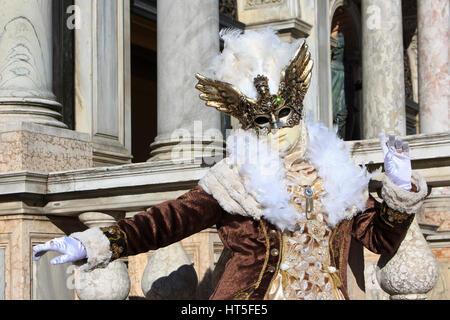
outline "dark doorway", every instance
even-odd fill
[[[156,21],[144,16],[132,13],[130,18],[131,30],[131,115],[132,147],[133,163],[144,162],[148,160],[150,156],[150,145],[154,140],[157,134],[157,84]]]
[[[340,26],[339,31],[343,36],[345,42],[343,63],[345,72],[344,84],[345,96],[345,102],[347,110],[347,114],[345,122],[344,135],[344,140],[358,140],[362,139],[361,115],[362,101],[362,68],[361,45],[361,32],[360,9],[358,5],[350,1],[336,10],[332,21],[331,27],[332,35],[338,23]]]

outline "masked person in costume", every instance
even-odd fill
[[[213,166],[194,188],[177,199],[162,203],[132,217],[121,220],[111,227],[93,228],[35,246],[35,259],[49,250],[61,252],[51,263],[63,263],[86,259],[85,271],[106,266],[112,261],[121,257],[134,255],[167,246],[211,226],[215,225],[226,250],[230,250],[232,254],[210,299],[349,299],[347,287],[347,265],[352,237],[376,254],[393,254],[404,238],[409,226],[427,194],[427,185],[423,178],[411,170],[408,145],[392,135],[382,138],[385,170],[381,190],[382,202],[377,201],[367,192],[371,174],[354,164],[345,143],[321,124],[310,124],[306,122],[303,101],[310,83],[313,65],[306,42],[284,43],[273,30],[247,31],[243,34],[237,31],[229,30],[220,34],[225,42],[224,51],[212,62],[208,77],[197,74],[200,97],[210,106],[239,120],[240,127],[227,138],[228,156]]]

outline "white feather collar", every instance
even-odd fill
[[[286,188],[284,159],[272,151],[264,139],[258,139],[256,135],[250,131],[237,130],[227,138],[227,149],[229,156],[213,167],[199,183],[205,191],[213,195],[225,210],[233,214],[238,214],[259,219],[263,217],[282,230],[294,230],[296,223],[295,217],[300,214],[290,204],[290,196]],[[333,228],[344,219],[351,219],[359,212],[364,210],[368,196],[368,183],[371,177],[369,173],[355,164],[351,158],[348,146],[332,132],[321,123],[307,125],[309,141],[304,158],[310,162],[316,169],[326,193],[322,198],[323,211],[326,215],[328,225]]]
[[[353,160],[350,153],[349,147],[344,141],[337,137],[336,132],[331,131],[321,123],[308,124],[309,142],[305,156],[313,165],[322,179],[322,183],[326,193],[322,200],[323,210],[327,215],[327,224],[334,228],[341,220],[353,218],[357,213],[365,210],[369,194],[368,191],[368,185],[372,175],[364,168],[360,168]]]

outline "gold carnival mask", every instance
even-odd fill
[[[230,115],[238,119],[244,130],[251,129],[255,129],[259,135],[266,135],[274,129],[286,127],[293,127],[299,124],[303,116],[303,101],[310,84],[313,66],[313,61],[311,58],[306,41],[297,50],[293,58],[290,62],[281,72],[279,88],[277,94],[270,94],[267,76],[259,75],[253,79],[253,83],[256,89],[258,96],[257,100],[248,97],[244,94],[234,85],[223,81],[215,80],[196,74],[198,81],[196,88],[201,91],[200,98],[205,101],[207,106],[213,107],[225,114]]]

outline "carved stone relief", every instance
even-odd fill
[[[284,4],[285,0],[246,0],[244,8],[246,10],[250,9],[254,9],[262,7],[265,7],[276,6]]]

